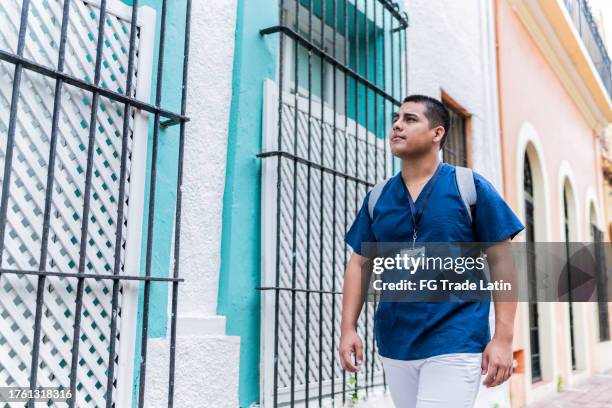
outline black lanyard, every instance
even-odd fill
[[[415,204],[409,191],[407,186],[405,184],[408,197],[410,211],[412,220],[413,230],[413,243],[412,247],[414,248],[417,237],[417,231],[419,223],[430,195],[433,190],[439,171],[441,167],[441,161],[433,175],[427,183],[428,185],[427,191],[422,191],[420,194],[426,193],[425,194],[421,207],[417,209]]]

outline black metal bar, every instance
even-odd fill
[[[402,61],[403,59],[402,48],[403,50],[403,39],[405,32],[403,29],[398,32],[398,52],[399,68],[398,66],[399,72],[399,94],[401,99],[403,97],[404,89],[405,78]]]
[[[378,38],[378,26],[377,3],[376,0],[373,4],[373,20],[374,24],[373,37],[373,47],[374,61],[373,68],[374,84],[378,86],[378,48],[377,44]],[[374,113],[374,120],[375,150],[374,161],[375,159],[374,168],[374,181],[378,183],[378,94],[374,92],[374,99],[373,103]]]
[[[84,273],[72,272],[44,271],[36,270],[19,270],[0,268],[0,273],[5,274],[44,276],[49,276],[65,278],[101,279],[104,280],[125,280],[148,281],[171,282],[183,282],[185,279],[179,279],[159,277],[146,277],[138,275],[122,275],[118,276],[109,274]]]
[[[182,200],[183,168],[184,147],[185,139],[185,124],[183,121],[180,125],[178,168],[176,199],[175,225],[174,244],[174,253],[173,257],[174,263],[173,278],[178,279],[179,275],[180,245],[181,220]],[[170,339],[169,377],[168,408],[173,408],[174,404],[174,386],[175,364],[176,338],[178,298],[178,283],[175,281],[172,286],[172,307]],[[184,55],[182,80],[181,111],[182,116],[186,114],[187,98],[188,69],[189,65],[190,32],[191,24],[191,8],[192,4],[191,0],[186,0],[186,6],[185,29],[184,35],[185,39],[183,55]]]
[[[43,219],[43,225],[41,241],[41,251],[39,261],[39,271],[45,271],[47,262],[50,215],[51,211],[57,141],[58,125],[61,103],[62,80],[57,79],[55,85],[50,143],[45,195],[45,203]],[[57,68],[60,72],[64,70],[65,51],[70,4],[70,0],[65,0],[63,8],[59,47]],[[44,289],[45,275],[39,275],[37,291],[37,297],[40,287],[41,295],[41,306]],[[42,315],[42,307],[39,312],[38,303],[35,317],[35,330],[36,332],[37,320],[39,326]],[[33,352],[32,361],[32,366],[38,366],[38,354],[35,358]]]
[[[409,84],[408,73],[408,66],[407,57],[408,59],[407,50],[407,36],[408,34],[406,30],[404,30],[401,35],[403,46],[403,52],[402,65],[404,69],[404,76],[405,82],[403,91],[403,95],[401,95],[401,99],[402,98],[408,95],[408,88]]]
[[[355,152],[354,171],[355,177],[359,177],[360,173],[359,160],[359,139],[358,135],[359,125],[359,81],[355,80],[354,93],[354,105],[355,141]],[[359,52],[359,30],[358,7],[358,0],[355,0],[353,16],[353,24],[355,47],[354,45],[355,53],[355,70],[359,76],[360,53]],[[355,215],[359,206],[358,199],[358,189],[355,185]]]
[[[307,288],[284,287],[278,286],[259,286],[254,289],[262,291],[272,290],[285,291],[305,293],[318,293],[329,294],[342,295],[342,291],[330,291]]]
[[[5,230],[8,223],[7,217],[11,175],[12,161],[13,156],[18,107],[20,92],[21,79],[23,68],[23,64],[16,60],[10,106],[9,123],[5,156],[4,161],[5,161],[3,177],[2,195],[0,201],[0,265],[2,265],[5,241]],[[23,0],[21,13],[17,47],[17,54],[20,58],[24,52],[30,0]]]
[[[611,63],[608,51],[600,32],[590,7],[586,0],[565,0],[564,3],[569,12],[570,18],[575,26],[603,84],[608,94],[612,96],[612,82]]]
[[[399,6],[391,0],[378,0],[378,2],[382,4],[399,23],[402,28],[407,28],[409,24],[408,19],[406,15],[399,11]]]
[[[375,339],[376,325],[375,313],[377,306],[377,302],[375,297],[373,304],[372,311],[373,315],[372,324],[372,331],[374,335],[374,339],[372,341],[372,349],[370,365],[370,385],[373,386],[374,382],[375,361],[376,353],[376,343]]]
[[[354,90],[354,105],[355,113],[354,111],[355,135],[355,166],[354,173],[356,177],[359,177],[359,139],[358,135],[359,127],[359,81],[354,80],[355,85]],[[358,0],[355,0],[353,16],[355,49],[355,70],[359,76],[360,53],[359,50],[359,33]],[[359,198],[358,194],[359,190],[357,183],[355,186],[354,205],[354,212],[356,215],[359,207]],[[359,386],[358,373],[355,373],[355,380],[354,387],[357,388]],[[355,329],[358,333],[359,320],[358,318],[355,324]],[[356,363],[357,357],[355,352],[354,357]]]
[[[306,288],[310,289],[310,260],[311,218],[310,214],[311,206],[311,182],[312,166],[308,164],[307,169],[306,204]],[[306,307],[305,316],[306,314],[305,331],[306,335],[305,342],[306,347],[305,356],[305,406],[308,408],[310,384],[309,385],[310,363],[310,293],[306,291]],[[307,125],[307,158],[309,162],[311,161],[312,141],[312,49],[308,49],[308,102]],[[309,0],[309,7],[308,30],[308,40],[310,44],[313,40],[312,29],[313,0]]]
[[[382,85],[383,89],[386,89],[387,81],[387,77],[386,60],[387,56],[386,41],[386,18],[387,14],[383,8],[382,13],[382,30],[381,28],[382,36]],[[386,141],[387,135],[387,108],[388,102],[383,99],[383,136]],[[385,141],[384,146],[384,171],[386,175],[388,165],[387,164],[387,144]]]
[[[374,25],[373,44],[374,64],[373,68],[374,74],[374,83],[378,86],[378,49],[377,45],[378,39],[378,25],[377,2],[373,2],[373,17]],[[379,153],[378,144],[378,94],[374,93],[374,132],[375,150],[374,161],[375,159],[374,168],[374,181],[378,183],[378,157]],[[374,384],[375,353],[376,346],[375,335],[372,344],[372,349],[370,373],[370,384]],[[373,304],[373,333],[375,333],[375,327],[376,321],[375,319],[376,303]]]
[[[163,129],[179,124],[183,122],[188,122],[190,119],[186,117],[183,119],[170,119],[162,121],[160,121],[160,127]]]
[[[154,117],[153,138],[149,194],[148,218],[147,227],[147,241],[146,252],[145,273],[146,277],[151,275],[151,268],[154,232],[155,201],[157,166],[158,146],[160,122],[160,116],[157,112]],[[147,355],[149,304],[150,296],[150,283],[145,281],[143,299],[143,311],[141,337],[141,355],[139,381],[139,389],[138,404],[139,408],[144,407],[144,398],[146,379],[146,369]],[[167,10],[167,0],[162,0],[161,11],[161,24],[159,40],[156,88],[156,106],[161,105],[165,42]]]
[[[365,125],[365,179],[369,180],[369,112],[368,95],[369,91],[367,87],[364,88],[365,119],[364,117]],[[365,51],[364,55],[365,67],[365,77],[370,81],[369,74],[369,43],[368,20],[367,12],[368,10],[368,0],[364,0],[364,11],[363,15],[364,19],[364,29]],[[363,367],[367,370],[368,357],[369,335],[368,327],[369,319],[369,304],[366,300],[364,307],[364,319],[365,323],[364,332],[364,336]],[[369,395],[369,387],[366,370],[364,374],[365,380],[365,384],[366,396]]]
[[[129,103],[124,105],[124,109],[122,135],[122,143],[119,186],[118,204],[116,228],[113,275],[119,275],[121,271],[121,262],[123,215],[124,210],[127,158],[128,154],[129,126],[131,107]],[[119,281],[115,280],[113,282],[111,308],[110,342],[108,362],[108,373],[106,395],[106,407],[109,408],[113,405],[112,396],[112,385],[114,378],[114,369],[116,338],[116,323],[118,312],[117,308],[119,285]],[[130,30],[128,65],[126,84],[126,96],[131,96],[133,89],[133,84],[135,49],[136,33],[138,29],[137,25],[139,0],[133,0]],[[150,281],[145,281],[146,285],[150,284]]]
[[[39,270],[44,270],[46,263],[48,252],[48,245],[50,216],[52,201],[54,178],[58,125],[61,102],[61,96],[63,81],[60,79],[56,79],[54,97],[52,119],[48,165],[45,194],[45,205],[43,219],[43,225],[41,243],[41,251],[39,263]],[[58,59],[58,71],[64,71],[65,51],[70,5],[71,0],[65,0],[63,5],[62,22],[60,35]]]
[[[381,30],[382,36],[382,85],[383,89],[386,89],[387,84],[386,55],[386,18],[387,14],[383,8],[382,13],[382,28]],[[387,106],[388,102],[383,99],[383,137],[385,141],[384,145],[384,153],[383,157],[384,173],[386,177],[388,168],[387,161],[387,153],[388,143],[386,143],[387,134],[386,130],[387,126]],[[386,381],[383,369],[383,384],[386,390]]]
[[[296,314],[296,292],[291,292],[291,344],[290,367],[290,390],[291,394],[290,398],[291,406],[295,404],[295,348]],[[299,102],[299,80],[298,57],[298,41],[294,40],[294,97],[294,144],[294,156],[297,157],[298,153],[298,139],[299,135],[298,126]],[[297,261],[296,251],[297,245],[297,211],[292,211],[292,275],[291,280],[292,287],[296,287]],[[294,208],[297,204],[297,161],[294,161],[293,172],[293,195],[292,200]],[[299,32],[300,4],[297,0],[295,2],[295,16],[296,25],[295,32]],[[277,391],[275,388],[274,402],[277,407]],[[284,156],[278,156],[279,161]]]
[[[330,64],[336,67],[347,74],[387,99],[399,106],[401,103],[385,91],[379,88],[347,66],[341,63],[331,56],[326,52],[290,28],[285,26],[274,26],[260,31],[261,35],[266,35],[276,33],[282,33],[299,42],[302,46],[323,58]]]
[[[275,286],[280,286],[280,274],[281,210],[282,176],[282,169],[280,157],[277,159],[276,210],[276,219],[275,266]],[[275,305],[274,328],[274,372],[273,377],[273,407],[277,407],[278,403],[278,379],[279,349],[279,326],[280,304],[280,292],[276,289],[274,299]],[[278,95],[278,104],[277,141],[277,149],[282,151],[282,129],[283,107],[284,65],[284,54],[285,40],[284,36],[280,36],[279,41],[279,77],[278,84],[279,88]],[[285,4],[284,0],[279,0],[279,20],[281,24],[285,24]],[[297,93],[297,78],[296,80],[296,95]]]
[[[294,154],[288,152],[274,151],[270,152],[265,152],[257,154],[256,157],[261,158],[271,157],[275,156],[282,157],[295,161],[297,163],[303,164],[330,174],[338,176],[351,181],[371,187],[374,184],[365,179],[361,179],[321,165],[313,161],[302,158]]]
[[[165,127],[171,126],[179,123],[183,121],[189,121],[188,117],[173,112],[144,102],[135,98],[129,97],[102,87],[96,84],[88,83],[70,75],[42,65],[4,50],[0,50],[0,60],[6,61],[10,63],[17,64],[23,68],[57,80],[60,79],[66,84],[71,85],[88,92],[96,93],[103,97],[107,98],[118,103],[126,104],[128,103],[135,108],[151,113],[157,113],[161,116],[170,120],[163,122]]]
[[[319,210],[320,214],[319,239],[319,289],[323,289],[324,230],[324,172],[320,171],[320,193]],[[323,349],[323,295],[319,292],[319,337],[318,360],[318,397],[319,407],[322,403]],[[325,119],[324,109],[325,103],[325,78],[324,70],[325,62],[321,58],[320,73],[321,102],[320,107],[321,120],[320,125],[320,157],[321,165],[324,165],[325,137],[325,127],[324,129]],[[325,30],[326,4],[325,0],[321,0],[321,46],[325,49]]]
[[[332,183],[333,188],[332,205],[332,286],[331,293],[336,292],[336,201],[337,177],[334,173]],[[337,125],[336,121],[337,103],[337,83],[336,81],[337,69],[332,66],[332,94],[333,116],[332,133],[333,131],[333,144],[332,167],[335,169],[337,165]],[[331,393],[335,396],[335,369],[337,354],[335,349],[336,307],[336,298],[335,294],[332,298],[331,351]],[[333,0],[333,23],[332,56],[336,59],[337,31],[337,0]]]
[[[83,274],[85,270],[87,243],[87,237],[89,222],[90,199],[92,186],[93,160],[94,147],[96,130],[97,114],[99,103],[99,94],[94,91],[92,97],[92,105],[90,117],[88,141],[85,185],[83,209],[81,224],[81,229],[78,270],[79,274]],[[76,386],[78,366],[78,359],[80,340],[80,327],[84,286],[84,279],[80,276],[77,283],[75,310],[75,322],[73,332],[73,336],[70,381],[70,387],[73,398],[70,399],[71,408],[74,407],[76,399]],[[98,87],[101,77],[101,69],[103,54],[104,35],[106,14],[106,0],[102,0],[100,5],[95,64],[94,73],[94,85]],[[109,397],[107,388],[107,398],[112,399],[112,390]],[[112,337],[110,341],[115,341]]]
[[[390,62],[391,68],[390,66],[391,72],[391,94],[394,98],[396,94],[395,79],[395,71],[396,69],[395,64],[395,60],[394,56],[395,56],[394,33],[393,24],[395,20],[391,19],[390,24]]]
[[[23,68],[21,64],[16,64],[14,72],[13,83],[10,106],[9,121],[3,178],[3,184],[2,195],[0,201],[0,267],[2,264],[4,250],[5,229],[8,222],[7,215],[10,190],[11,171],[14,148],[18,106],[20,94],[21,79]],[[30,3],[29,0],[24,0],[22,4],[17,46],[17,55],[23,55],[25,44],[29,10]],[[36,386],[38,362],[39,341],[33,341],[33,349],[30,376],[30,389],[34,390]],[[40,278],[37,289],[36,307],[35,332],[36,335],[36,323],[40,325],[42,306],[42,301],[44,282],[42,288]],[[37,330],[40,338],[40,329]],[[31,407],[31,398],[28,403]]]
[[[345,175],[348,176],[348,142],[349,138],[348,129],[348,71],[344,71],[344,156],[344,167]],[[344,63],[348,68],[349,62],[349,52],[348,45],[349,41],[348,16],[348,0],[344,0],[343,14],[344,32]],[[348,219],[347,215],[348,211],[348,182],[349,178],[345,176],[344,181],[344,231],[347,231]],[[342,370],[342,403],[345,404],[346,400],[346,370]],[[348,252],[346,243],[344,243],[344,265],[347,265],[348,260],[347,256]]]

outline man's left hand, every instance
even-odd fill
[[[512,348],[512,341],[503,340],[494,337],[486,347],[483,353],[481,366],[483,375],[487,374],[482,384],[486,386],[487,388],[494,387],[501,384],[510,378],[512,374],[513,357]]]

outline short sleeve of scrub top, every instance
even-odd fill
[[[381,356],[401,360],[415,360],[448,353],[479,353],[483,351],[490,339],[489,316],[490,302],[380,302],[376,310],[375,319],[376,342]],[[422,199],[417,198],[417,206],[428,206],[423,213],[417,242],[478,242],[489,243],[502,241],[513,237],[524,228],[522,224],[492,185],[481,176],[474,172],[474,178],[477,195],[477,203],[473,211],[473,223],[471,222],[458,190],[455,167],[442,162],[439,174],[428,201],[424,205]],[[370,248],[363,243],[408,242],[414,238],[407,191],[399,172],[387,184],[381,192],[373,220],[368,213],[369,193],[365,198],[354,222],[345,236],[345,241],[356,253],[369,258],[373,258],[363,251]]]
[[[477,199],[474,212],[474,218],[475,240],[478,242],[485,242],[492,243],[514,238],[518,233],[524,229],[524,226],[513,211],[503,199],[492,184],[480,175],[474,172],[474,178],[477,194]]]
[[[354,252],[362,256],[368,257],[368,251],[366,247],[361,245],[365,243],[373,243],[377,241],[372,229],[372,221],[369,214],[368,205],[370,194],[369,192],[364,199],[361,207],[351,227],[345,237],[345,242],[352,248]]]

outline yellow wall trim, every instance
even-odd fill
[[[578,33],[573,24],[562,0],[507,0],[522,22],[559,78],[568,93],[575,103],[589,125],[598,132],[612,121],[612,102]]]

